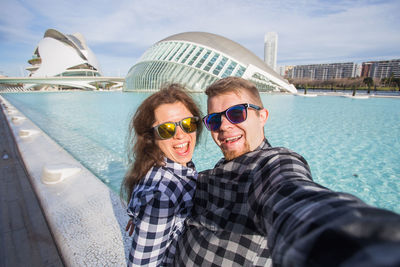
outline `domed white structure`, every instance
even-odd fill
[[[236,76],[244,78],[253,82],[260,91],[279,91],[295,93],[297,92],[296,88],[269,67],[259,58],[247,49],[235,42],[219,35],[203,32],[185,32],[168,37],[156,43],[145,52],[140,59],[129,71],[125,80],[124,91],[144,91],[157,91],[165,82],[175,82],[183,84],[190,90],[195,91],[202,91],[209,85],[218,79],[230,76]]]
[[[28,62],[32,65],[27,68],[30,77],[50,77],[63,76],[61,77],[81,76],[85,77],[90,76],[102,76],[99,64],[92,50],[88,47],[84,38],[80,33],[65,35],[53,29],[48,29],[45,33],[43,38],[36,47],[32,57]]]

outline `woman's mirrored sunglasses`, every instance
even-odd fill
[[[246,120],[247,118],[247,110],[249,107],[254,109],[257,110],[261,110],[262,108],[258,106],[251,104],[239,104],[228,108],[228,109],[222,112],[209,114],[203,118],[203,121],[207,129],[211,131],[216,131],[220,128],[222,121],[222,115],[226,115],[224,116],[233,124],[237,124],[242,122]]]
[[[185,118],[180,121],[176,122],[168,122],[160,124],[154,127],[153,128],[157,134],[161,139],[169,139],[173,137],[176,133],[176,129],[178,125],[179,125],[184,132],[189,133],[195,132],[197,129],[199,118],[197,117],[187,117],[189,118]]]

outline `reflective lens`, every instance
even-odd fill
[[[176,131],[176,127],[175,124],[171,123],[165,123],[163,124],[158,126],[157,130],[156,128],[158,134],[161,139],[166,139],[170,138],[174,136]]]
[[[246,120],[247,116],[247,106],[239,105],[238,106],[234,106],[230,108],[225,112],[225,116],[227,117],[229,121],[235,124],[240,123]]]
[[[187,133],[191,133],[197,130],[197,126],[198,118],[193,117],[191,118],[187,118],[180,121],[180,125],[183,130]]]
[[[226,115],[224,116],[233,124],[237,124],[242,122],[246,120],[247,118],[247,110],[249,107],[257,110],[261,110],[262,108],[258,106],[251,104],[240,104],[231,107],[222,112],[209,114],[203,118],[203,121],[207,129],[211,131],[216,131],[220,128],[222,121],[222,115]]]
[[[195,132],[197,129],[197,123],[199,119],[198,117],[189,117],[177,122],[168,122],[158,125],[153,128],[161,139],[169,139],[173,137],[175,135],[176,131],[176,127],[179,125],[184,132],[189,133]]]

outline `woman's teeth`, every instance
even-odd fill
[[[184,143],[183,143],[179,145],[174,146],[174,148],[179,148],[177,149],[182,148],[188,145],[188,142]]]

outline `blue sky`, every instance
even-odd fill
[[[104,76],[125,76],[130,67],[134,65],[147,48],[158,41],[176,33],[191,31],[203,31],[222,35],[244,46],[262,59],[264,52],[263,44],[265,32],[274,31],[278,33],[278,65],[294,65],[318,63],[355,62],[400,58],[400,0],[260,0],[142,0],[89,0],[85,1],[77,0],[0,0],[0,75],[17,76],[26,75],[27,62],[47,29],[52,28],[66,34],[81,32],[100,62]]]

